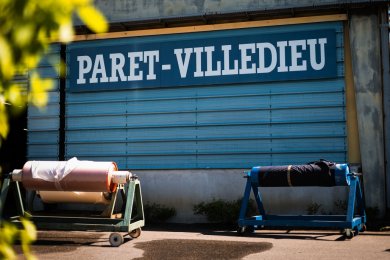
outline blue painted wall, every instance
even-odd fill
[[[121,169],[170,169],[213,168],[246,168],[256,165],[269,165],[303,163],[321,158],[342,162],[347,160],[344,71],[343,66],[343,37],[342,22],[303,25],[268,27],[263,29],[270,33],[276,33],[307,30],[336,29],[337,76],[333,78],[295,81],[278,81],[263,83],[250,83],[172,87],[77,93],[66,92],[66,159],[76,156],[80,159],[116,161]],[[233,30],[212,32],[161,36],[165,37],[189,40],[202,34],[216,36],[233,36],[240,32]],[[120,44],[140,39],[129,38],[76,43],[72,46],[88,48],[105,45],[109,42]],[[55,128],[53,124],[40,127]]]
[[[60,112],[59,105],[60,101],[59,94],[59,76],[56,67],[59,63],[60,59],[60,44],[53,44],[45,58],[40,63],[37,69],[37,71],[42,78],[47,79],[51,79],[53,82],[53,89],[48,92],[49,99],[46,107],[39,108],[29,105],[28,108],[28,117],[27,128],[28,133],[27,150],[27,160],[58,160],[59,152],[59,116]],[[31,76],[31,71],[28,75]]]
[[[305,25],[283,26],[262,28],[264,33],[280,33],[284,32],[327,29],[336,30],[337,77],[320,79],[213,85],[185,86],[76,93],[66,92],[66,118],[65,155],[67,159],[76,156],[80,159],[116,161],[121,169],[182,169],[205,168],[246,168],[256,165],[272,165],[292,163],[304,163],[321,158],[342,162],[347,161],[346,129],[343,60],[343,38],[342,23],[335,22]],[[49,93],[49,103],[44,111],[29,106],[28,117],[28,159],[41,160],[58,160],[59,120],[59,106],[58,75],[51,65],[59,61],[59,46],[54,45],[51,52],[38,69],[42,76],[54,79],[56,85],[54,90]],[[211,32],[162,36],[174,40],[197,38],[210,35],[214,36],[233,37],[241,32],[233,30]],[[128,38],[74,43],[68,50],[74,47],[90,48],[110,44],[122,44],[140,39]],[[252,29],[243,29],[247,32]]]

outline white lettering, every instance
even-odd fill
[[[155,62],[159,62],[159,51],[155,50],[156,51],[145,51],[144,54],[144,62],[147,63],[148,63],[148,73],[146,77],[147,80],[154,80],[156,79],[156,75],[154,71],[155,63]]]
[[[88,56],[79,56],[78,55],[77,60],[79,63],[79,77],[77,80],[77,84],[85,84],[86,82],[86,78],[85,80],[84,75],[90,71],[92,67],[92,61],[90,57]]]
[[[286,65],[286,58],[285,49],[288,43],[287,41],[281,41],[276,43],[279,49],[279,67],[277,69],[278,72],[288,72],[288,67]]]
[[[289,71],[306,71],[307,69],[307,64],[306,60],[302,60],[302,64],[298,64],[299,60],[302,59],[302,52],[300,52],[298,51],[298,47],[301,47],[301,51],[306,50],[306,41],[304,40],[292,40],[294,41],[289,41],[289,46],[291,46],[291,66],[289,66]]]
[[[256,45],[259,51],[259,66],[257,69],[257,73],[268,73],[272,71],[273,71],[276,66],[277,62],[277,53],[276,48],[270,43],[267,42],[263,43],[257,43],[257,45]],[[265,49],[267,49],[270,51],[271,55],[271,61],[269,65],[267,67],[265,64]]]
[[[142,80],[143,78],[143,71],[139,70],[138,72],[140,73],[136,74],[136,70],[140,69],[139,68],[139,62],[142,61],[143,61],[143,52],[130,52],[128,53],[129,61],[130,61],[129,65],[130,73],[129,71],[128,81],[133,81]],[[139,60],[137,63],[137,59]]]
[[[90,81],[90,83],[104,82],[108,82],[108,78],[106,74],[106,70],[105,67],[103,54],[97,54],[95,58],[93,70],[92,75]],[[101,74],[100,80],[98,80],[97,75],[97,74]]]
[[[111,76],[109,79],[110,82],[118,82],[118,77],[117,75],[118,73],[121,81],[126,81],[127,77],[124,74],[123,68],[125,64],[125,58],[123,54],[119,53],[112,53],[111,55],[110,53],[111,65]]]
[[[230,68],[230,52],[232,48],[232,46],[230,45],[222,45],[222,50],[224,54],[224,67],[222,71],[222,75],[237,75],[238,73],[238,60],[234,60],[233,68]]]
[[[204,48],[207,55],[207,68],[205,74],[205,76],[217,76],[221,75],[221,62],[219,61],[217,61],[217,66],[216,70],[213,70],[213,52],[215,51],[215,47],[213,46],[209,46]]]
[[[196,59],[196,69],[194,73],[194,77],[202,77],[204,76],[204,72],[202,70],[202,53],[204,50],[204,48],[202,47],[197,47],[193,49],[195,50],[194,51]]]
[[[325,53],[325,44],[327,43],[327,39],[325,38],[320,38],[318,41],[320,45],[320,63],[317,63],[316,58],[316,49],[317,39],[311,39],[307,40],[307,44],[309,45],[310,51],[310,61],[311,67],[315,70],[320,70],[324,68],[325,64],[325,58],[326,60]]]
[[[185,78],[187,74],[189,62],[190,57],[193,51],[193,49],[191,48],[185,48],[184,51],[185,55],[184,62],[182,57],[183,49],[174,49],[174,53],[175,53],[179,69],[181,78]]]
[[[260,79],[260,74],[273,73],[271,79],[277,79],[277,73],[310,71],[311,72],[325,69],[327,55],[326,50],[329,39],[325,38],[312,38],[288,41],[258,42],[236,44],[214,45],[190,48],[178,48],[173,50],[179,72],[175,72],[177,67],[169,60],[160,60],[171,55],[165,55],[160,58],[160,50],[155,50],[98,54],[91,56],[77,56],[78,72],[77,84],[115,82],[156,80],[160,73],[170,76],[174,79],[179,76],[172,73],[178,73],[182,79],[188,77],[195,78],[218,76],[226,76],[225,78],[231,78],[235,82],[242,79],[238,76],[234,78],[229,76],[234,75],[257,74]]]
[[[251,43],[249,44],[239,44],[239,48],[241,52],[241,68],[239,69],[239,73],[242,74],[251,74],[256,73],[256,64],[254,63],[250,63],[250,65],[248,68],[248,62],[251,62],[252,57],[250,55],[251,53],[252,55],[255,51],[255,43]],[[250,50],[250,54],[249,55],[248,54],[247,50]]]

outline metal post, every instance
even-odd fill
[[[363,196],[362,189],[360,183],[360,181],[358,177],[356,177],[357,181],[357,185],[356,196],[357,201],[356,202],[358,207],[357,208],[359,212],[359,216],[364,217],[364,221],[366,216],[365,212],[365,208]]]
[[[135,181],[130,181],[130,182],[126,184],[126,206],[124,214],[124,221],[123,219],[124,225],[129,226],[131,219],[133,207],[134,198],[135,188]]]
[[[8,177],[4,179],[3,184],[1,189],[0,198],[0,222],[1,222],[3,210],[9,189],[11,179]]]
[[[142,198],[141,194],[141,188],[140,183],[137,179],[135,189],[135,198],[137,213],[136,220],[144,220],[144,214]]]
[[[384,126],[384,135],[385,139],[384,143],[385,147],[385,161],[386,183],[386,192],[387,210],[390,215],[390,83],[389,48],[389,32],[388,15],[387,10],[383,11],[382,9],[381,18],[380,32],[381,44],[382,72],[383,99]]]
[[[248,203],[249,202],[249,198],[251,190],[251,182],[249,178],[247,180],[245,189],[243,198],[241,203],[241,207],[239,216],[239,220],[244,220],[246,215]]]
[[[265,215],[265,211],[264,208],[260,194],[258,187],[253,185],[252,183],[252,188],[254,195],[258,208],[258,210],[261,215]]]
[[[350,187],[348,199],[348,206],[346,218],[346,221],[352,223],[353,218],[354,214],[355,202],[356,198],[356,194],[357,182],[356,177],[352,177],[350,183]]]
[[[19,182],[16,181],[15,183],[16,185],[16,189],[15,191],[16,195],[15,197],[17,198],[16,205],[19,215],[20,216],[24,216],[25,214],[25,212],[23,204],[22,195],[20,189]]]

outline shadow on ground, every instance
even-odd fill
[[[267,242],[247,242],[225,241],[201,240],[193,240],[165,239],[163,240],[155,240],[148,242],[140,242],[135,244],[136,248],[144,250],[144,256],[136,259],[240,259],[248,255],[262,252],[272,248],[272,244]]]
[[[82,246],[97,247],[111,247],[108,243],[108,238],[104,237],[104,235],[98,232],[71,232],[53,231],[49,232],[39,231],[38,234],[38,239],[31,246],[33,253],[40,254],[44,254],[75,251],[78,247]],[[20,255],[23,254],[20,244],[16,244],[15,247],[16,252]],[[131,238],[125,238],[126,243]]]
[[[247,232],[243,234],[239,235],[235,227],[231,225],[207,224],[161,224],[157,225],[153,225],[145,228],[145,230],[156,231],[179,232],[191,232],[200,233],[204,235],[230,236],[235,237],[239,236],[252,237],[264,238],[279,239],[294,239],[307,240],[330,241],[342,241],[347,239],[341,234],[340,230],[329,230],[325,229],[323,230],[315,229],[311,230],[307,228],[300,230],[299,229],[295,230],[277,229],[278,228],[270,229],[260,229],[253,233]]]

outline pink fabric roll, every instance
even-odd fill
[[[117,184],[113,183],[111,176],[113,172],[118,170],[117,165],[113,162],[103,162],[83,161],[73,160],[73,159],[66,162],[38,161],[27,161],[23,167],[22,183],[25,189],[29,190],[48,191],[63,191],[108,192],[112,192],[116,190]],[[71,161],[72,162],[71,167],[68,167],[67,163]],[[41,174],[36,175],[39,171]]]

